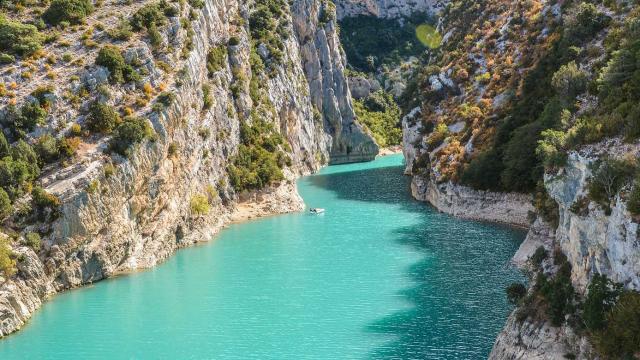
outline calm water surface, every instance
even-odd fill
[[[413,201],[408,193],[409,179],[402,176],[401,156],[390,156],[371,163],[329,167],[317,175],[299,180],[299,188],[308,206],[327,208],[324,215],[295,214],[280,216],[232,226],[209,244],[184,250],[154,270],[101,282],[94,286],[61,294],[43,306],[23,330],[0,341],[0,359],[474,359],[485,359],[509,311],[503,290],[510,282],[521,279],[521,275],[506,264],[524,237],[524,232],[495,225],[460,220],[438,213],[425,204]]]

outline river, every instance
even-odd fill
[[[370,163],[332,166],[298,181],[299,190],[308,206],[326,208],[326,214],[316,215],[302,213],[277,216],[230,226],[209,244],[182,250],[165,263],[152,270],[103,281],[92,286],[59,294],[41,308],[21,331],[0,341],[0,359],[425,359],[485,359],[511,308],[504,297],[504,287],[523,277],[507,263],[525,236],[523,231],[498,225],[454,219],[410,198],[408,177],[402,176],[402,156],[388,156]]]

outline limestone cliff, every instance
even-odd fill
[[[438,13],[445,7],[448,2],[447,0],[355,0],[335,0],[339,20],[345,17],[352,17],[361,15],[372,16],[383,18],[397,18],[405,16],[409,16],[414,13],[423,12],[434,14]]]
[[[40,180],[43,187],[62,201],[60,217],[54,223],[26,230],[44,232],[43,249],[37,254],[29,247],[14,243],[13,250],[18,256],[18,273],[0,282],[0,337],[17,331],[48,296],[128,271],[154,266],[182,247],[209,239],[230,220],[240,201],[257,202],[263,214],[297,211],[304,207],[295,187],[294,178],[314,171],[328,162],[341,163],[374,159],[378,151],[376,144],[354,121],[349,89],[343,73],[344,59],[336,33],[335,21],[320,22],[322,3],[317,0],[295,0],[285,14],[290,35],[283,40],[283,58],[277,64],[265,59],[272,71],[271,76],[261,78],[261,89],[272,105],[274,127],[286,140],[290,165],[284,168],[285,181],[257,192],[237,194],[232,188],[226,171],[229,159],[239,151],[240,124],[256,112],[248,79],[259,75],[252,72],[249,22],[250,4],[235,0],[206,0],[191,22],[192,31],[181,30],[178,17],[170,18],[169,24],[161,29],[162,42],[170,49],[179,47],[189,35],[193,48],[184,56],[169,52],[162,55],[164,62],[172,64],[173,72],[163,76],[150,45],[142,40],[132,42],[125,51],[125,59],[145,67],[145,78],[140,82],[162,87],[175,93],[175,99],[164,109],[147,113],[156,137],[142,142],[128,158],[105,155],[106,139],[93,139],[70,166],[48,170]],[[90,66],[78,77],[86,88],[111,87],[111,103],[124,102],[130,89],[107,85],[108,70]],[[215,47],[226,47],[225,65],[214,72],[207,70],[207,53]],[[60,123],[81,115],[71,108],[60,107],[51,117]],[[207,198],[211,208],[205,213],[194,210],[191,204],[196,195]],[[205,84],[212,103],[205,107]],[[269,57],[258,45],[260,56]],[[95,56],[94,52],[86,55],[90,59]]]

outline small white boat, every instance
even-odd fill
[[[321,208],[311,208],[310,211],[312,214],[321,214],[325,212],[325,209]]]

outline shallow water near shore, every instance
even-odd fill
[[[151,270],[100,282],[93,286],[57,295],[42,307],[23,330],[0,341],[0,359],[412,359],[485,359],[510,310],[504,295],[504,287],[523,276],[507,264],[526,233],[504,226],[454,219],[410,198],[408,177],[402,176],[402,155],[392,155],[368,163],[328,167],[318,174],[298,180],[298,188],[308,206],[326,208],[326,214],[312,215],[305,213],[282,215],[230,226],[209,244],[180,251],[167,262]]]

